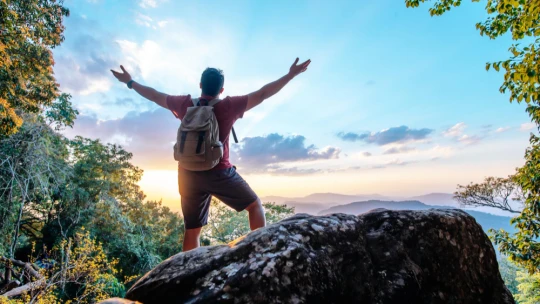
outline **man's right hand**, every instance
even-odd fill
[[[296,58],[295,62],[291,65],[289,72],[289,74],[291,77],[295,77],[301,73],[302,73],[307,70],[308,67],[311,62],[310,58],[306,61],[300,64],[298,64],[299,58]]]
[[[154,102],[160,106],[164,108],[168,109],[167,100],[168,95],[157,91],[154,89],[140,84],[136,82],[133,82],[132,87],[135,91],[143,97]],[[117,78],[120,82],[127,83],[132,79],[130,75],[124,68],[121,64],[120,67],[123,73],[118,72],[111,69],[112,74]]]
[[[118,72],[111,69],[112,74],[121,82],[126,83],[133,79],[131,77],[130,75],[124,68],[121,64],[120,67],[123,72],[123,73]]]

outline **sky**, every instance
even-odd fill
[[[504,74],[485,70],[486,62],[509,59],[510,36],[494,40],[480,36],[474,25],[487,17],[483,3],[466,3],[441,17],[429,17],[428,5],[408,10],[403,1],[389,0],[365,1],[280,1],[65,0],[71,16],[65,19],[65,42],[54,50],[56,75],[61,91],[72,94],[72,101],[80,113],[74,127],[64,131],[67,136],[79,135],[121,145],[133,154],[133,163],[145,171],[140,184],[149,199],[159,199],[175,210],[179,208],[176,168],[172,149],[179,123],[170,112],[141,97],[114,78],[109,70],[123,64],[136,81],[170,95],[190,94],[198,97],[200,75],[206,67],[222,68],[225,74],[225,95],[246,95],[286,74],[295,57],[313,60],[308,70],[293,80],[279,93],[248,112],[234,124],[240,143],[231,143],[231,161],[259,195],[300,196],[321,192],[410,196],[436,192],[454,193],[457,185],[481,181],[488,176],[508,176],[523,164],[523,155],[533,128],[522,104],[510,103],[509,96],[498,93]]]

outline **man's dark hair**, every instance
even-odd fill
[[[223,71],[219,69],[213,68],[208,68],[203,71],[201,78],[201,82],[202,92],[205,95],[212,96],[214,97],[218,95],[224,84],[224,78]]]

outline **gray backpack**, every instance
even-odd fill
[[[214,168],[220,161],[223,155],[223,144],[219,140],[219,128],[217,120],[213,110],[213,106],[222,100],[216,99],[209,102],[203,101],[207,105],[201,105],[197,97],[193,102],[194,106],[188,108],[185,116],[182,120],[177,135],[177,140],[174,146],[174,159],[178,161],[180,166],[191,171],[205,171]]]

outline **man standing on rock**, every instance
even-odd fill
[[[254,92],[243,96],[227,97],[214,105],[214,111],[219,127],[219,139],[223,144],[223,156],[217,165],[208,171],[190,171],[178,166],[178,183],[185,226],[183,250],[187,251],[200,246],[200,236],[202,227],[206,225],[212,196],[216,197],[230,207],[239,212],[245,210],[249,212],[249,220],[251,231],[265,226],[265,216],[261,201],[243,178],[236,172],[236,168],[229,162],[229,135],[233,125],[236,120],[243,117],[244,112],[250,110],[278,92],[291,80],[302,72],[306,71],[311,61],[308,60],[298,65],[299,59],[297,57],[286,75]],[[132,89],[145,98],[171,111],[177,119],[182,120],[186,114],[188,107],[194,107],[193,100],[190,95],[173,96],[162,93],[134,81],[124,67],[120,66],[122,73],[110,70],[119,81],[127,84],[128,88]],[[200,85],[202,91],[199,100],[209,102],[218,98],[223,93],[224,77],[222,70],[212,68],[208,68],[202,73]]]

